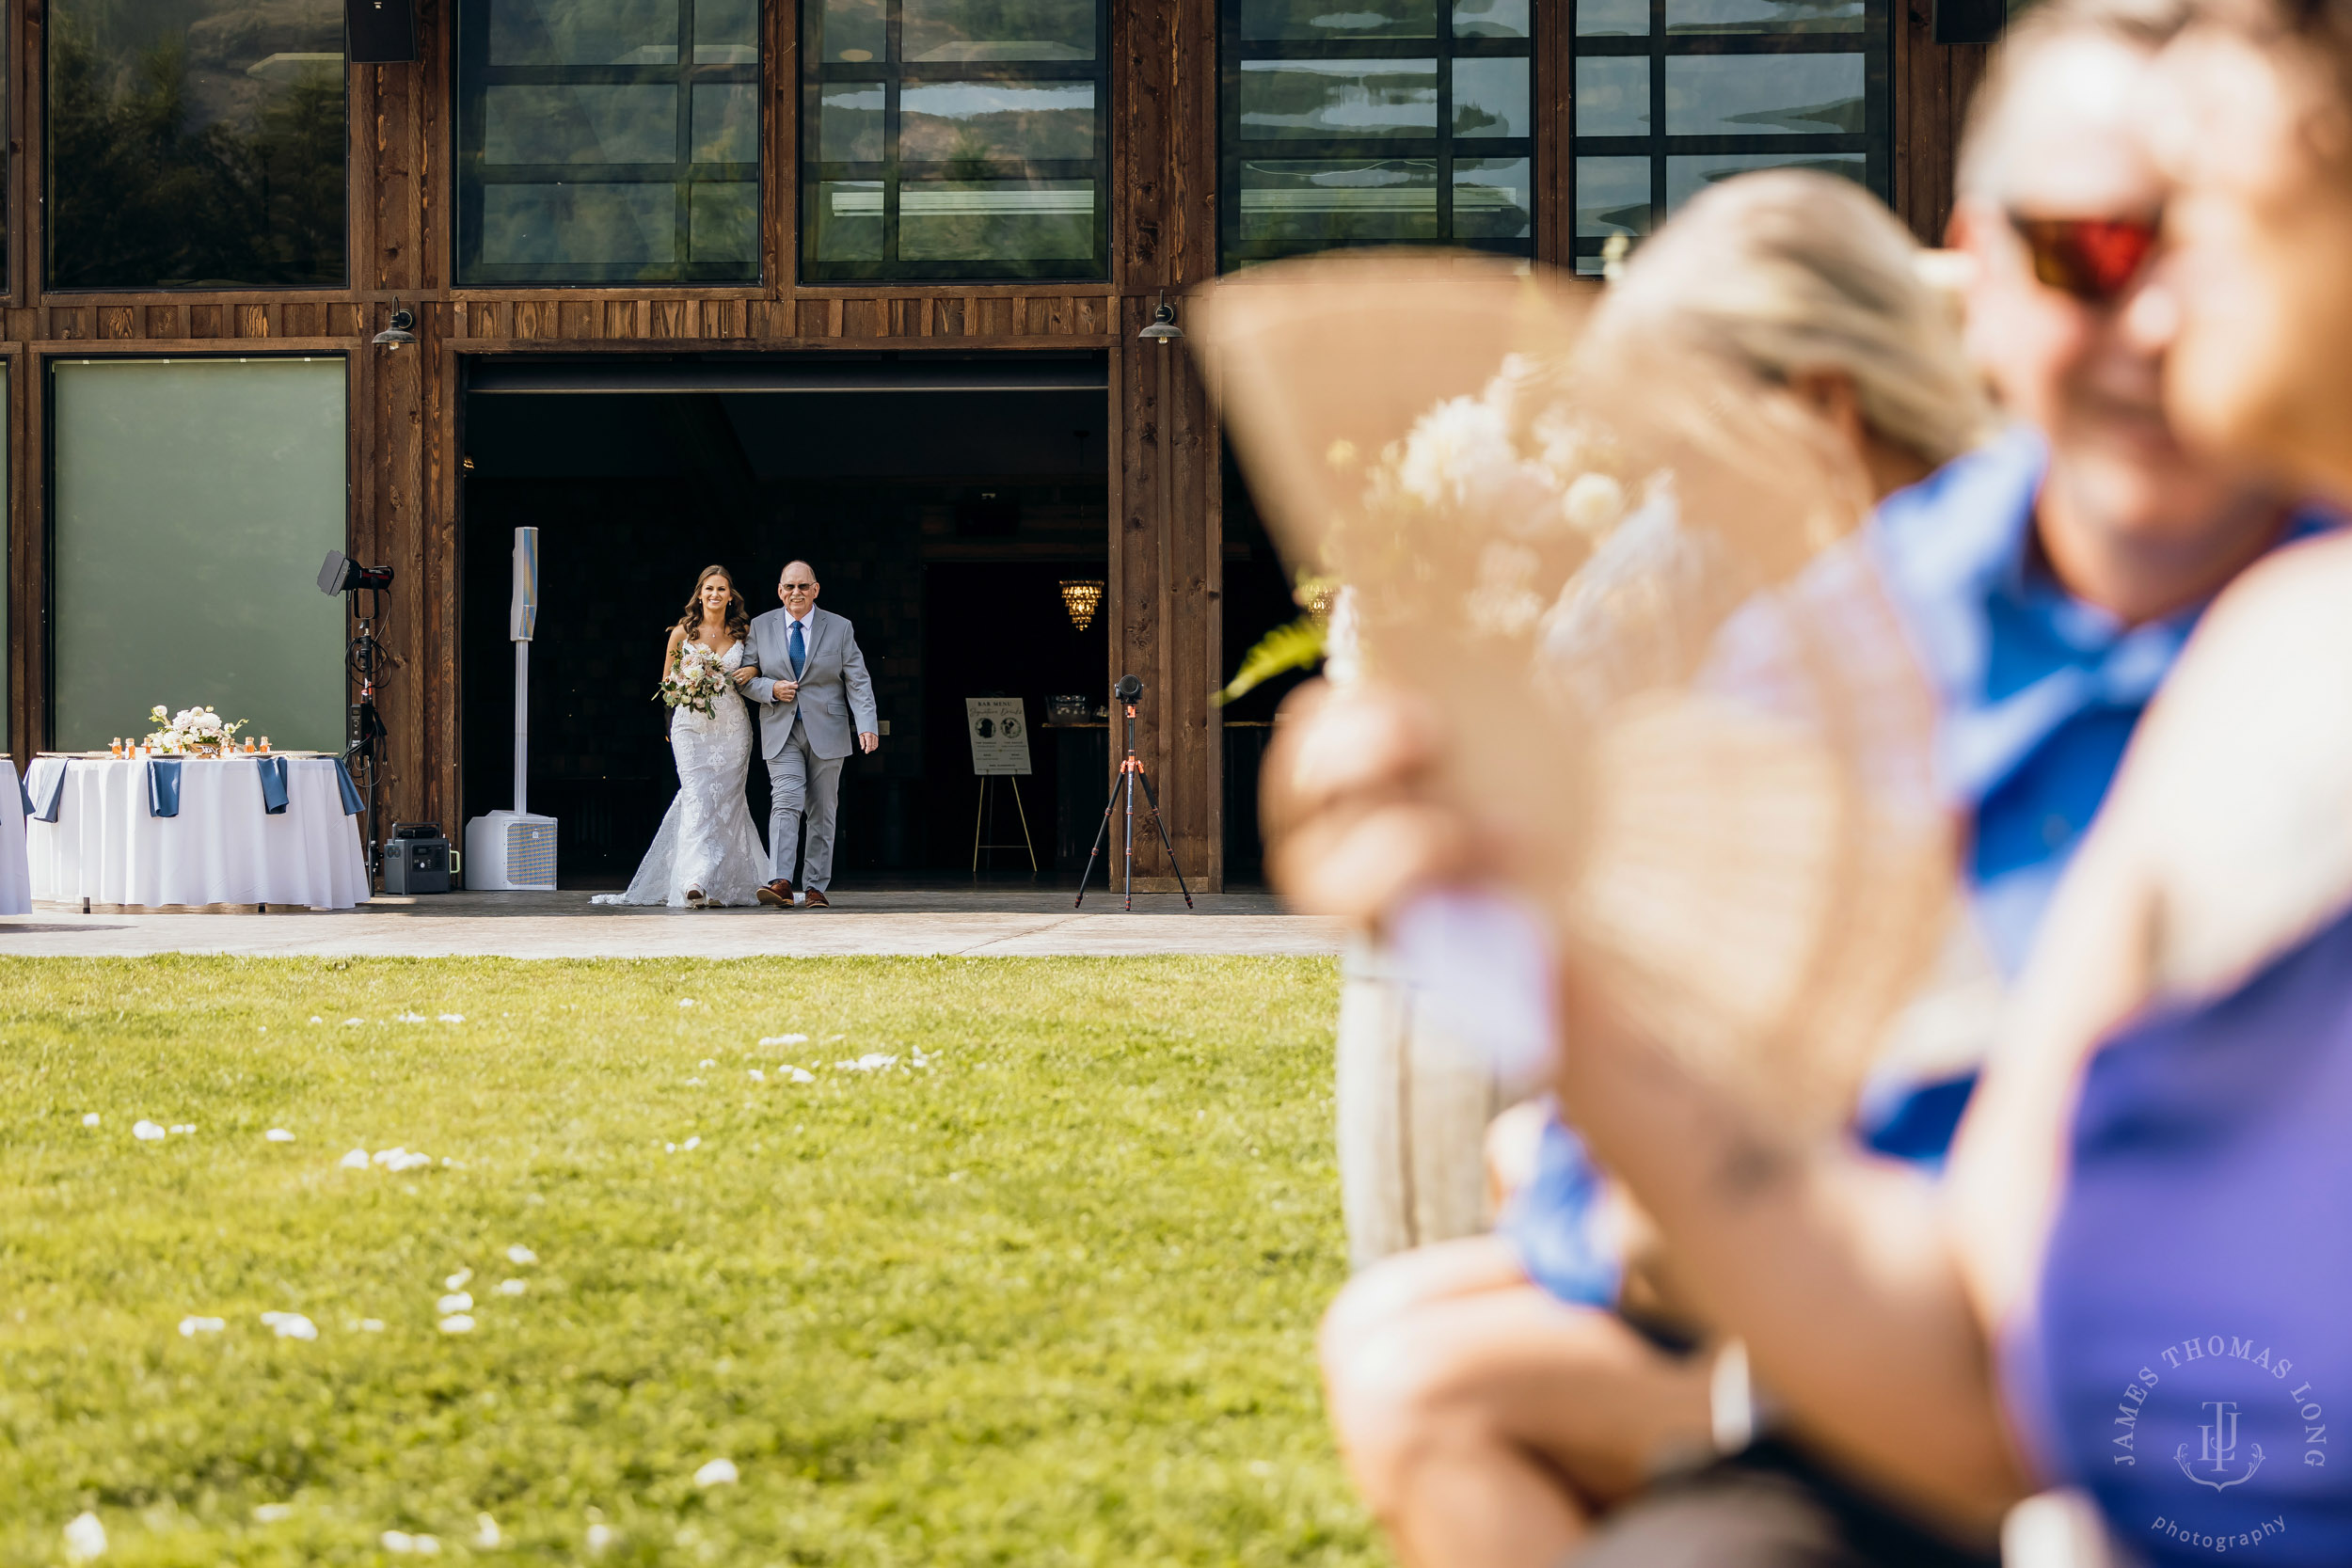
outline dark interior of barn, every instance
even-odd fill
[[[1085,862],[1109,782],[1107,616],[1077,629],[1060,584],[1105,577],[1109,506],[1106,370],[1100,355],[1011,361],[883,356],[853,360],[502,364],[476,371],[464,406],[464,814],[511,804],[513,655],[507,637],[512,530],[540,529],[541,598],[531,658],[530,808],[558,818],[561,879],[573,887],[620,887],[644,851],[676,786],[656,687],[664,641],[703,566],[718,562],[734,573],[755,615],[776,607],[774,582],[788,558],[809,560],[821,584],[820,605],[853,621],[886,733],[879,751],[844,768],[835,874],[846,884],[972,878],[981,798],[964,722],[966,697],[1020,697],[1031,730],[1031,775],[989,785],[979,875],[1028,880],[1023,817],[1041,882],[1073,882]],[[1238,484],[1227,484],[1226,673],[1257,636],[1292,614],[1282,575]],[[1256,879],[1255,769],[1275,689],[1228,708],[1226,783],[1228,880]],[[747,791],[764,834],[769,781],[755,759]],[[1082,698],[1085,721],[1052,723],[1053,698]]]

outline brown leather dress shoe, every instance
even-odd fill
[[[756,898],[763,906],[788,908],[792,907],[793,890],[787,879],[777,879],[756,889]]]
[[[810,889],[805,893],[805,903],[807,908],[829,908],[829,902],[821,890]]]

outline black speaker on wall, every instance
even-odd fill
[[[345,0],[348,59],[355,64],[408,63],[420,59],[413,0]]]
[[[2008,18],[2007,0],[1933,0],[1933,41],[1938,44],[1982,44],[1996,41]]]

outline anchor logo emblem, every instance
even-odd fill
[[[2194,1465],[2210,1466],[2211,1476],[2199,1474],[2188,1456],[2185,1441],[2176,1449],[2175,1460],[2184,1474],[2195,1483],[2220,1492],[2246,1482],[2258,1471],[2266,1456],[2259,1444],[2250,1445],[2250,1459],[2243,1472],[2224,1480],[2237,1456],[2240,1407],[2234,1401],[2208,1401],[2201,1407],[2213,1417],[2211,1421],[2201,1425],[2201,1448]]]

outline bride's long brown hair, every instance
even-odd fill
[[[724,618],[726,631],[738,641],[747,640],[749,632],[749,618],[747,603],[734,583],[731,573],[722,565],[714,564],[706,567],[699,573],[677,626],[689,640],[692,639],[700,627],[704,612],[700,598],[703,585],[714,576],[725,580],[729,590],[729,600]]]

